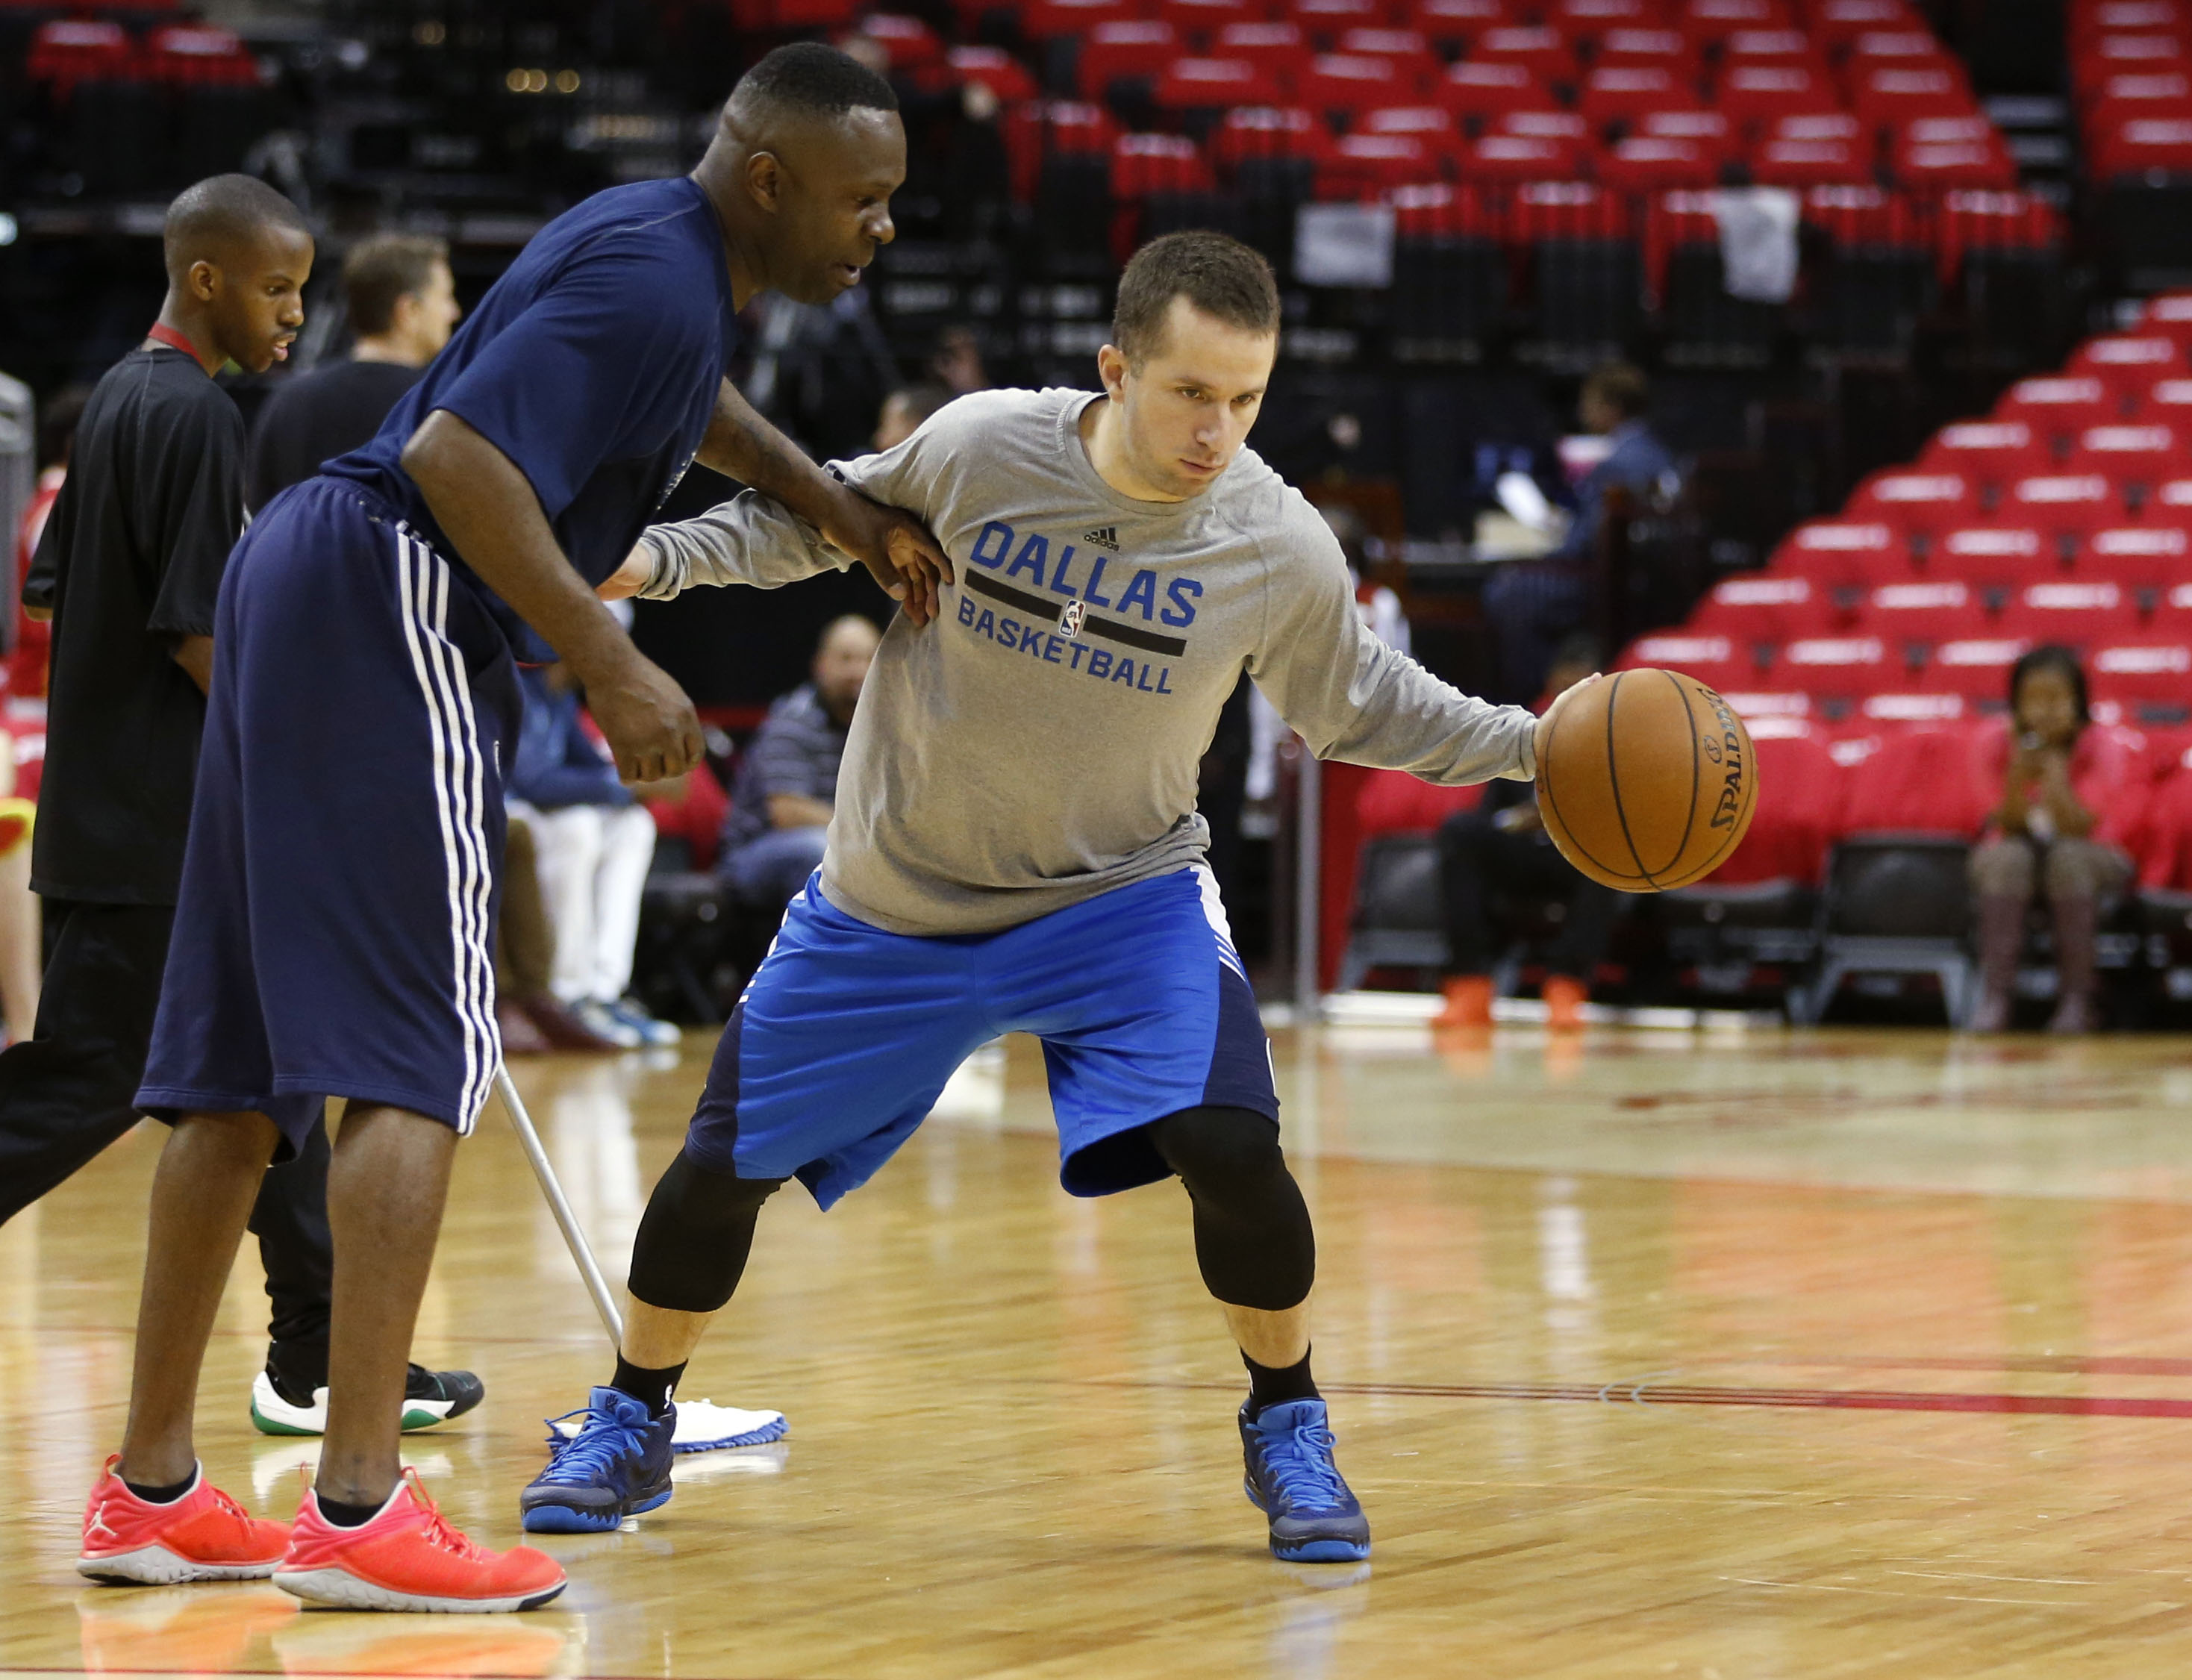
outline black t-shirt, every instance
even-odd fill
[[[32,887],[45,896],[109,903],[172,906],[176,898],[205,707],[199,689],[172,656],[182,637],[213,634],[217,593],[225,566],[243,524],[243,422],[234,403],[186,353],[159,346],[134,351],[100,379],[82,416],[67,477],[46,525],[23,596],[26,603],[54,608],[47,751],[32,855]]]
[[[248,504],[255,512],[281,490],[316,475],[322,462],[351,452],[372,438],[395,405],[420,377],[424,369],[385,363],[346,360],[322,366],[286,382],[261,405],[251,431]]]

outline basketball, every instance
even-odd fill
[[[1756,767],[1749,733],[1721,695],[1690,677],[1660,669],[1633,669],[1606,677],[1575,695],[1558,711],[1538,767],[1539,809],[1545,827],[1563,856],[1593,881],[1628,893],[1666,890],[1700,881],[1733,854],[1750,824],[1757,797]]]

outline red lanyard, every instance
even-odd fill
[[[186,353],[195,360],[199,360],[199,353],[196,346],[187,336],[163,323],[156,322],[148,331],[146,336],[169,347]]]

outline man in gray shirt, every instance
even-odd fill
[[[800,890],[823,859],[847,734],[880,637],[871,620],[856,613],[831,621],[819,640],[808,681],[776,700],[740,760],[723,836],[722,878],[733,894],[747,903],[779,910]]]
[[[635,1246],[626,1329],[612,1384],[593,1391],[578,1459],[554,1461],[522,1500],[529,1529],[602,1530],[671,1496],[654,1456],[683,1365],[742,1272],[761,1201],[793,1174],[826,1207],[871,1175],[918,1125],[963,1057],[1007,1030],[1042,1037],[1067,1191],[1099,1196],[1179,1174],[1190,1194],[1199,1267],[1241,1347],[1252,1391],[1239,1416],[1250,1495],[1267,1513],[1273,1554],[1293,1562],[1350,1561],[1368,1555],[1368,1524],[1339,1472],[1308,1353],[1315,1237],[1281,1151],[1269,1049],[1203,854],[1208,831],[1196,809],[1197,763],[1243,670],[1320,756],[1406,769],[1444,784],[1533,777],[1544,720],[1462,695],[1382,643],[1362,625],[1336,541],[1313,508],[1244,446],[1276,357],[1279,299],[1267,265],[1238,241],[1198,231],[1145,246],[1122,276],[1103,391],[977,392],[945,407],[897,449],[831,469],[869,495],[920,513],[957,568],[929,629],[898,619],[884,638],[849,734],[819,883],[802,893],[725,1032],[683,1150],[654,1190]],[[779,506],[751,493],[697,521],[649,531],[621,580],[656,599],[696,582],[777,586],[847,562]]]

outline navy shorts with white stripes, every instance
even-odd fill
[[[174,933],[140,1106],[166,1119],[189,1111],[261,1111],[277,1123],[287,1158],[330,1096],[395,1105],[469,1132],[498,1066],[492,945],[505,821],[501,764],[516,736],[518,694],[510,646],[470,586],[385,504],[354,483],[317,477],[281,494],[253,523],[232,555],[219,597],[211,691]]]

